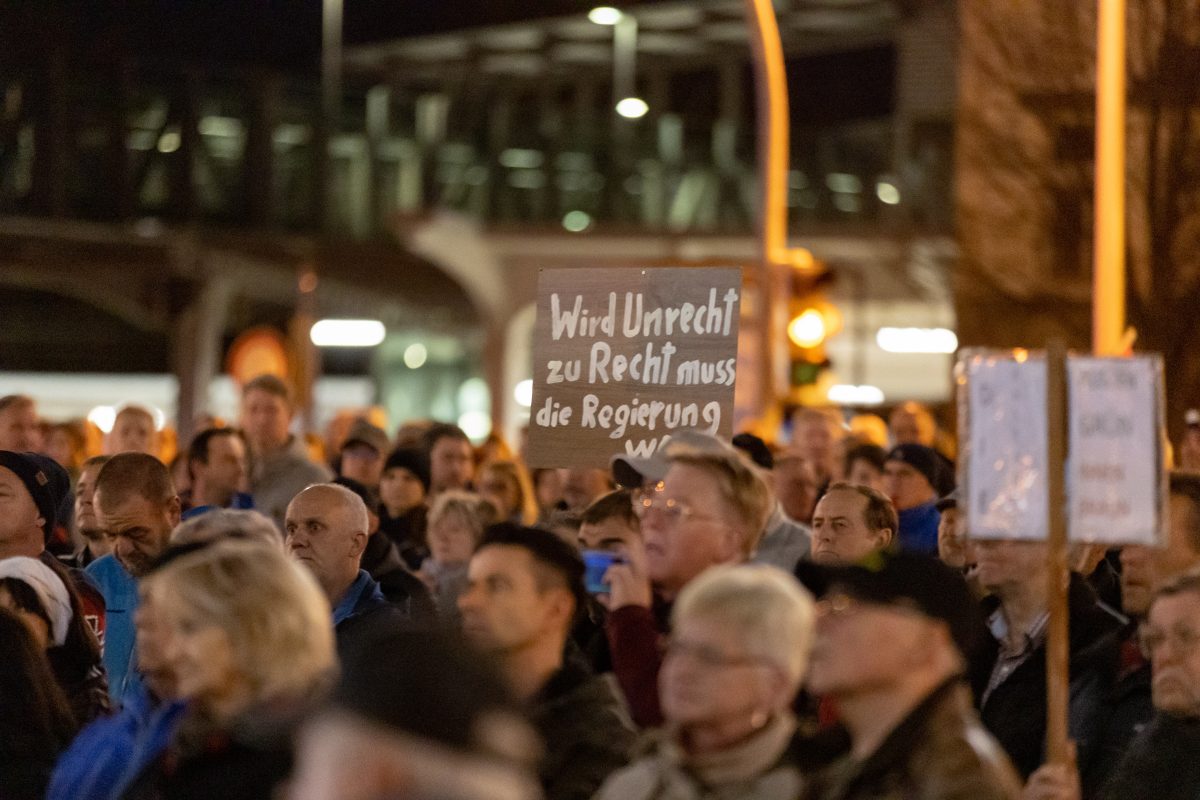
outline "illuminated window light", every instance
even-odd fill
[[[619,115],[628,119],[638,119],[646,115],[649,109],[648,104],[642,99],[638,97],[625,97],[616,104],[616,110]]]
[[[876,338],[878,346],[886,352],[895,353],[953,353],[959,348],[956,333],[946,328],[901,328],[885,327],[878,330]]]
[[[599,6],[591,10],[588,14],[588,19],[595,24],[607,26],[612,26],[618,24],[623,18],[623,14],[619,9],[608,6]]]
[[[881,405],[885,399],[884,393],[879,387],[871,385],[860,385],[838,384],[831,387],[826,395],[831,402],[841,405],[861,406],[866,405]]]
[[[320,347],[371,347],[380,344],[384,339],[386,332],[385,326],[379,320],[351,319],[324,319],[315,323],[310,330],[310,338],[313,344]]]

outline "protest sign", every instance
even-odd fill
[[[1069,540],[1114,544],[1136,544],[1155,545],[1159,538],[1161,510],[1164,506],[1161,443],[1162,396],[1161,359],[1157,356],[1141,356],[1130,358],[1071,358],[1068,363],[1069,405],[1069,454],[1067,473]]]
[[[968,432],[961,437],[965,446],[959,469],[971,539],[1047,538],[1047,424],[1046,363],[1042,357],[1013,358],[1011,354],[968,350],[960,359],[960,418]]]
[[[1112,544],[1155,544],[1164,525],[1165,484],[1162,466],[1163,388],[1160,357],[1102,358],[1075,355],[1066,359],[1066,459],[1055,464],[1048,454],[1046,361],[1043,353],[972,350],[960,355],[959,366],[961,441],[965,444],[959,466],[969,538],[1047,540],[1049,470],[1065,474],[1067,538],[1072,541]]]
[[[606,467],[614,454],[650,455],[672,431],[691,428],[729,437],[732,420],[742,279],[740,268],[679,268],[547,269],[540,273],[534,347],[534,386],[526,461],[534,467]]]

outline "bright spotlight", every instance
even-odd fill
[[[94,407],[87,415],[87,420],[98,427],[102,432],[106,434],[110,433],[115,422],[116,410],[113,406],[105,406]]]
[[[642,99],[638,97],[625,97],[616,104],[616,110],[619,115],[628,119],[638,119],[644,116],[649,110],[648,104]]]
[[[588,14],[588,19],[595,24],[607,26],[614,26],[620,22],[624,15],[619,9],[608,6],[599,6],[591,10]]]
[[[384,339],[386,332],[385,326],[379,320],[349,319],[325,319],[317,322],[311,327],[310,338],[313,344],[320,347],[371,347],[380,344]]]

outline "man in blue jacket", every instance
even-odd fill
[[[917,444],[901,444],[893,448],[887,455],[883,480],[884,490],[890,497],[899,515],[899,546],[901,550],[937,556],[937,531],[940,514],[936,507],[938,498],[952,490],[953,482],[939,456],[932,448]]]
[[[290,554],[314,575],[330,603],[339,652],[343,652],[357,629],[369,618],[393,615],[399,627],[407,616],[398,608],[388,603],[379,584],[361,566],[362,555],[366,547],[370,525],[367,509],[361,498],[346,487],[335,484],[315,484],[298,493],[287,508],[285,519],[286,546]]]
[[[171,532],[180,522],[181,505],[166,466],[155,457],[141,453],[126,452],[115,455],[102,467],[96,479],[95,506],[98,524],[113,544],[113,553],[97,559],[85,571],[99,586],[108,609],[104,652],[103,656],[112,698],[119,703],[138,679],[137,671],[132,668],[134,645],[134,614],[138,606],[137,579],[146,573],[166,549]]]

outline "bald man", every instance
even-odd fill
[[[290,555],[312,572],[330,603],[339,651],[343,654],[356,636],[355,632],[378,626],[403,625],[407,617],[402,611],[388,603],[378,583],[360,566],[370,529],[368,510],[360,497],[343,486],[326,483],[310,486],[295,496],[287,508],[285,518],[286,547]]]

